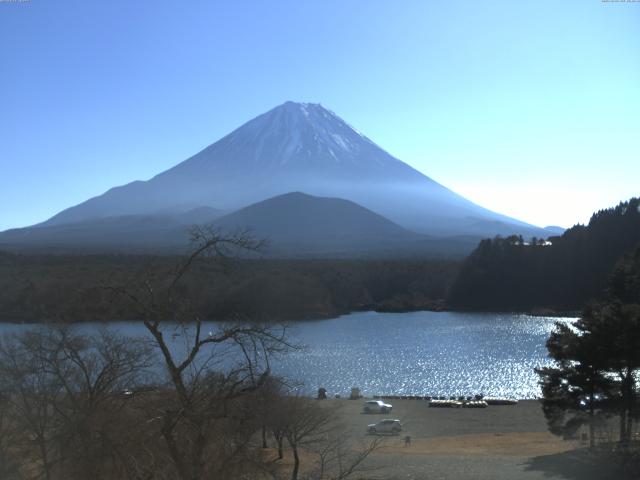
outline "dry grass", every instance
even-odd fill
[[[531,432],[527,433],[511,433],[503,434],[497,433],[448,436],[433,438],[412,439],[411,446],[405,447],[402,438],[395,439],[382,448],[378,453],[383,454],[430,455],[485,455],[494,456],[499,455],[528,457],[566,452],[578,447],[578,443],[565,441],[547,432]]]

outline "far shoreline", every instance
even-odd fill
[[[254,322],[269,324],[295,324],[301,322],[318,322],[328,320],[333,320],[356,313],[402,314],[423,312],[440,313],[481,314],[494,315],[526,315],[531,317],[576,319],[580,317],[581,311],[559,311],[542,309],[526,310],[508,310],[504,311],[496,310],[468,310],[441,308],[390,309],[384,308],[357,308],[350,310],[340,311],[325,315],[305,317],[306,318],[279,320],[254,318]],[[140,321],[139,319],[129,318],[120,318],[118,319],[93,319],[67,322],[63,321],[49,320],[40,321],[22,320],[0,319],[0,324],[21,325],[71,325],[95,323],[100,324],[114,324]],[[214,319],[204,319],[203,322],[233,322],[234,320],[212,318]]]

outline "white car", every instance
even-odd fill
[[[392,408],[392,404],[387,404],[380,400],[372,400],[370,401],[366,401],[363,406],[363,411],[366,413],[387,413],[391,412]]]
[[[398,434],[402,429],[402,425],[398,419],[386,419],[381,421],[376,424],[372,424],[368,425],[367,430],[368,434],[384,434],[388,433],[393,434]]]

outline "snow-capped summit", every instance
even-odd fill
[[[333,161],[338,162],[357,159],[364,148],[363,143],[372,143],[332,112],[324,108],[320,104],[306,103],[296,103],[290,101],[258,117],[228,136],[232,146],[235,141],[245,141],[251,132],[259,146],[255,149],[256,161],[275,162],[285,164],[315,157],[321,161]],[[265,150],[264,145],[271,139],[278,139],[280,143],[274,143],[272,151]]]
[[[47,221],[44,225],[58,225],[111,216],[150,214],[185,211],[204,206],[230,212],[274,196],[296,191],[323,197],[336,197],[353,201],[409,229],[437,235],[489,235],[512,233],[541,235],[543,230],[482,208],[451,191],[388,153],[356,130],[334,113],[319,104],[287,102],[251,120],[190,158],[146,181],[138,181],[112,189],[103,194],[62,212]]]
[[[253,119],[190,159],[166,173],[202,168],[211,172],[222,169],[227,173],[235,172],[243,175],[258,168],[264,174],[274,175],[317,174],[337,179],[387,178],[389,168],[394,169],[396,174],[408,179],[423,177],[419,173],[393,157],[357,131],[334,113],[319,104],[293,102],[289,101]]]

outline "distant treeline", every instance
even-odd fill
[[[199,261],[190,275],[186,285],[198,311],[209,319],[253,318],[273,321],[325,318],[357,310],[401,311],[442,308],[448,289],[456,275],[460,263],[452,261],[431,261],[277,260],[230,260],[226,263]],[[116,288],[167,274],[178,262],[178,257],[163,257],[114,255],[19,255],[0,253],[0,321],[32,322],[58,320],[78,321],[135,319],[130,306],[115,298],[111,293]]]
[[[464,262],[448,296],[448,304],[451,308],[474,310],[524,310],[547,309],[558,311],[580,310],[588,300],[601,295],[616,261],[640,244],[640,199],[634,198],[615,207],[594,213],[587,226],[578,225],[566,231],[562,236],[549,238],[549,242],[534,239],[527,241],[517,236],[483,240],[476,249]]]
[[[496,311],[578,311],[590,299],[600,296],[616,261],[640,243],[640,199],[634,198],[615,207],[595,213],[587,226],[577,225],[549,241],[512,236],[483,240],[464,263],[442,260],[312,260],[232,259],[222,263],[198,261],[185,285],[199,312],[212,320],[239,318],[280,321],[325,318],[358,310],[399,311],[448,309]],[[131,305],[114,299],[113,289],[168,275],[181,258],[173,256],[118,255],[32,255],[0,253],[0,321],[33,322],[57,320],[78,321],[135,319]]]

